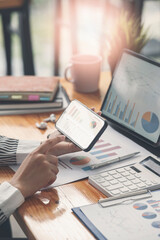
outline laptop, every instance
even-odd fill
[[[122,133],[126,135],[136,141],[141,145],[146,148],[147,148],[156,155],[160,155],[160,63],[154,61],[144,56],[131,51],[126,49],[124,50],[113,74],[113,75],[111,84],[107,92],[101,107],[102,115],[111,125]]]

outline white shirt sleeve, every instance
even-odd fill
[[[10,183],[6,182],[3,182],[0,186],[0,225],[18,208],[25,200],[22,194],[17,188],[13,187]]]

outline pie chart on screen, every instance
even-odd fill
[[[97,124],[95,121],[93,121],[90,123],[91,127],[91,128],[95,128]]]
[[[158,117],[155,113],[151,112],[145,112],[142,117],[141,121],[143,129],[148,133],[152,133],[156,132],[159,127],[159,121]]]

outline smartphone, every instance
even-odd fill
[[[73,100],[58,119],[55,126],[56,126],[57,130],[67,137],[67,138],[79,147],[84,151],[89,151],[94,145],[102,134],[106,128],[108,124],[107,123],[103,118],[96,113],[94,112],[79,101],[77,100]]]

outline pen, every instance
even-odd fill
[[[148,189],[142,190],[131,192],[127,194],[122,194],[118,196],[115,196],[104,199],[101,199],[97,202],[104,208],[117,205],[119,204],[123,204],[127,203],[126,204],[130,202],[131,201],[143,199],[152,197],[152,196],[151,192]]]
[[[149,192],[149,190],[147,189],[143,189],[145,190],[134,191],[129,193],[123,194],[116,196],[111,197],[103,199],[101,199],[97,202],[102,203],[107,202],[120,199],[130,197],[144,194]]]
[[[141,152],[135,152],[127,155],[124,155],[124,156],[113,159],[109,161],[104,162],[97,164],[91,165],[90,168],[92,170],[105,166],[109,165],[110,164],[119,162],[129,158],[133,157]]]

